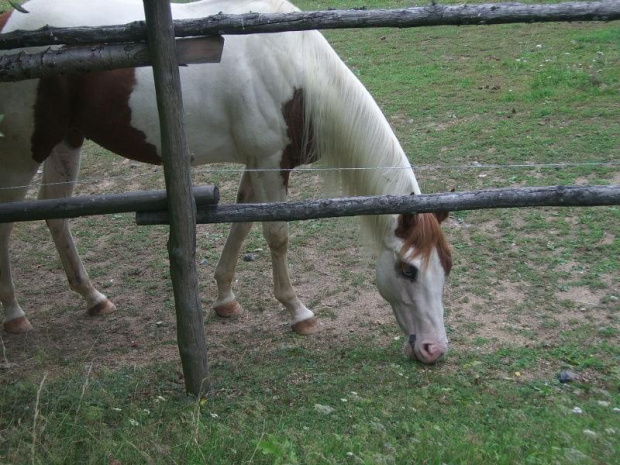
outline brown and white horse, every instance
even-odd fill
[[[241,177],[238,202],[268,202],[285,200],[290,169],[319,158],[329,167],[362,169],[339,171],[345,192],[352,195],[415,194],[421,193],[409,161],[375,101],[317,31],[228,37],[221,63],[181,67],[187,137],[194,165],[217,162],[243,163],[248,170]],[[39,166],[45,161],[40,198],[70,197],[78,174],[82,142],[85,137],[122,156],[147,163],[160,164],[160,139],[155,94],[151,68],[138,68],[0,84],[0,113],[5,116],[0,128],[0,202],[20,201]],[[439,224],[447,214],[406,214],[369,217],[364,220],[377,249],[376,283],[380,293],[391,305],[400,326],[408,337],[408,354],[430,364],[447,352],[448,344],[443,321],[443,287],[451,266],[450,250]],[[29,14],[13,11],[0,15],[0,31],[31,30],[45,26],[94,26],[125,23],[143,18],[143,0],[33,0],[23,5]],[[318,325],[313,313],[299,300],[291,285],[287,263],[288,226],[283,222],[263,223],[263,232],[272,253],[275,296],[292,314],[292,329],[301,334],[312,334]],[[92,285],[78,255],[66,220],[47,221],[72,289],[84,297],[89,314],[98,315],[114,311],[114,305]],[[234,316],[242,311],[231,289],[237,261],[251,224],[233,224],[215,273],[218,291],[214,307],[219,316]],[[0,300],[4,309],[4,330],[14,334],[32,329],[16,298],[9,261],[10,224],[0,224]],[[282,0],[209,0],[172,6],[175,19],[202,17],[223,11],[228,13],[297,11],[294,6]],[[395,169],[371,169],[389,166]]]

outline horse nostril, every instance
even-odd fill
[[[421,350],[426,356],[431,363],[439,360],[445,355],[446,351],[441,345],[433,343],[423,343],[421,349]]]
[[[416,349],[415,344],[417,339],[415,335],[411,334],[406,344],[406,352],[410,358],[414,358],[424,363],[429,364],[434,363],[439,360],[441,360],[447,351],[447,346],[448,345],[436,342],[422,342]]]

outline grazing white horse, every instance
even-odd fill
[[[181,67],[187,137],[194,165],[217,162],[240,162],[250,169],[241,175],[238,202],[272,202],[285,200],[290,168],[321,158],[328,167],[361,169],[340,172],[343,187],[348,195],[417,194],[421,192],[408,160],[379,107],[357,78],[350,72],[319,32],[306,32],[227,37],[221,63]],[[136,68],[0,84],[0,114],[6,115],[0,126],[5,137],[0,139],[0,203],[21,200],[41,163],[45,162],[40,198],[70,197],[78,174],[82,141],[87,138],[124,157],[155,164],[161,163],[159,126],[151,68]],[[439,224],[448,214],[404,214],[370,217],[365,220],[377,247],[376,281],[380,294],[391,304],[398,322],[408,338],[408,354],[430,364],[447,352],[448,344],[443,321],[442,289],[451,267],[450,250]],[[142,0],[33,0],[23,5],[29,14],[13,11],[0,15],[0,31],[31,30],[45,26],[95,26],[126,23],[144,18]],[[298,298],[290,282],[287,260],[288,228],[285,222],[265,222],[262,229],[272,255],[275,295],[292,315],[292,329],[301,334],[312,334],[318,326],[315,316]],[[66,220],[48,220],[48,224],[72,289],[84,297],[90,315],[101,315],[115,310],[114,304],[93,287],[79,257]],[[250,223],[233,224],[215,273],[218,293],[213,309],[225,318],[242,312],[231,287],[241,246],[251,227]],[[196,18],[224,12],[229,13],[298,11],[284,0],[207,0],[194,3],[172,5],[174,18]],[[12,224],[0,224],[0,301],[4,309],[4,330],[14,334],[32,329],[15,295],[9,260],[9,238]],[[389,170],[370,169],[388,166],[398,168]]]

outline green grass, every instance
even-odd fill
[[[321,354],[307,350],[291,337],[288,349],[253,352],[239,362],[219,362],[211,371],[217,382],[214,395],[199,403],[182,397],[176,365],[154,363],[146,369],[71,375],[42,385],[36,431],[35,463],[102,463],[116,459],[126,463],[290,463],[534,463],[569,463],[572,455],[584,456],[583,463],[613,463],[618,450],[617,414],[611,410],[619,402],[617,352],[607,343],[585,351],[569,336],[563,345],[554,348],[504,349],[487,355],[457,354],[449,362],[461,368],[447,371],[441,366],[426,369],[399,358],[399,344],[395,343],[386,350],[352,345]],[[30,458],[37,383],[18,380],[0,400],[6,432],[10,431],[13,447],[2,454],[7,463],[26,463]],[[598,379],[564,386],[552,377],[532,377],[529,372],[545,364],[598,372]],[[322,413],[316,405],[332,407],[332,413]],[[584,336],[591,335],[586,328],[581,328]],[[584,413],[573,412],[576,406]]]
[[[290,223],[292,274],[303,301],[316,311],[325,329],[312,339],[289,334],[285,315],[271,296],[269,253],[258,226],[253,229],[241,253],[255,253],[256,262],[240,262],[235,290],[248,315],[238,322],[223,322],[209,313],[206,322],[214,392],[200,403],[185,397],[177,351],[164,227],[137,228],[130,214],[73,221],[76,241],[93,281],[117,302],[119,313],[101,321],[84,318],[81,301],[67,290],[59,261],[43,224],[16,224],[12,253],[19,298],[37,330],[26,338],[2,336],[7,360],[15,364],[0,372],[0,463],[377,464],[605,464],[618,462],[620,390],[620,211],[618,207],[458,212],[445,228],[454,249],[455,265],[446,289],[446,326],[453,347],[445,362],[429,368],[407,360],[401,354],[403,339],[387,306],[372,310],[373,260],[362,253],[356,225],[348,218]],[[330,31],[325,35],[378,101],[410,157],[424,192],[494,187],[569,184],[618,184],[619,166],[510,167],[515,164],[618,162],[620,150],[620,35],[617,23],[553,23],[503,26]],[[89,144],[83,161],[79,193],[87,194],[162,187],[161,169],[131,164]],[[203,307],[208,310],[215,292],[211,275],[228,230],[224,224],[198,227],[198,259]],[[194,182],[219,185],[224,202],[233,201],[239,173],[195,170]],[[326,196],[315,173],[297,172],[291,180],[292,199]],[[412,1],[304,1],[299,4],[308,11],[332,7],[406,7]],[[580,376],[574,383],[559,384],[556,374],[569,368]],[[495,169],[474,167],[474,163],[504,165]],[[323,414],[316,405],[335,409]]]

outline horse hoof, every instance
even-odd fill
[[[101,316],[109,314],[116,311],[116,307],[109,299],[105,299],[89,309],[87,310],[88,315],[93,316]]]
[[[318,331],[318,319],[314,316],[312,317],[298,322],[292,325],[292,330],[300,335],[312,335]]]
[[[33,328],[32,326],[25,316],[23,316],[6,322],[5,321],[3,325],[6,332],[12,334],[20,334],[25,333],[32,330]]]
[[[214,310],[217,315],[224,318],[239,317],[243,312],[243,310],[236,300],[220,305],[214,307]]]

